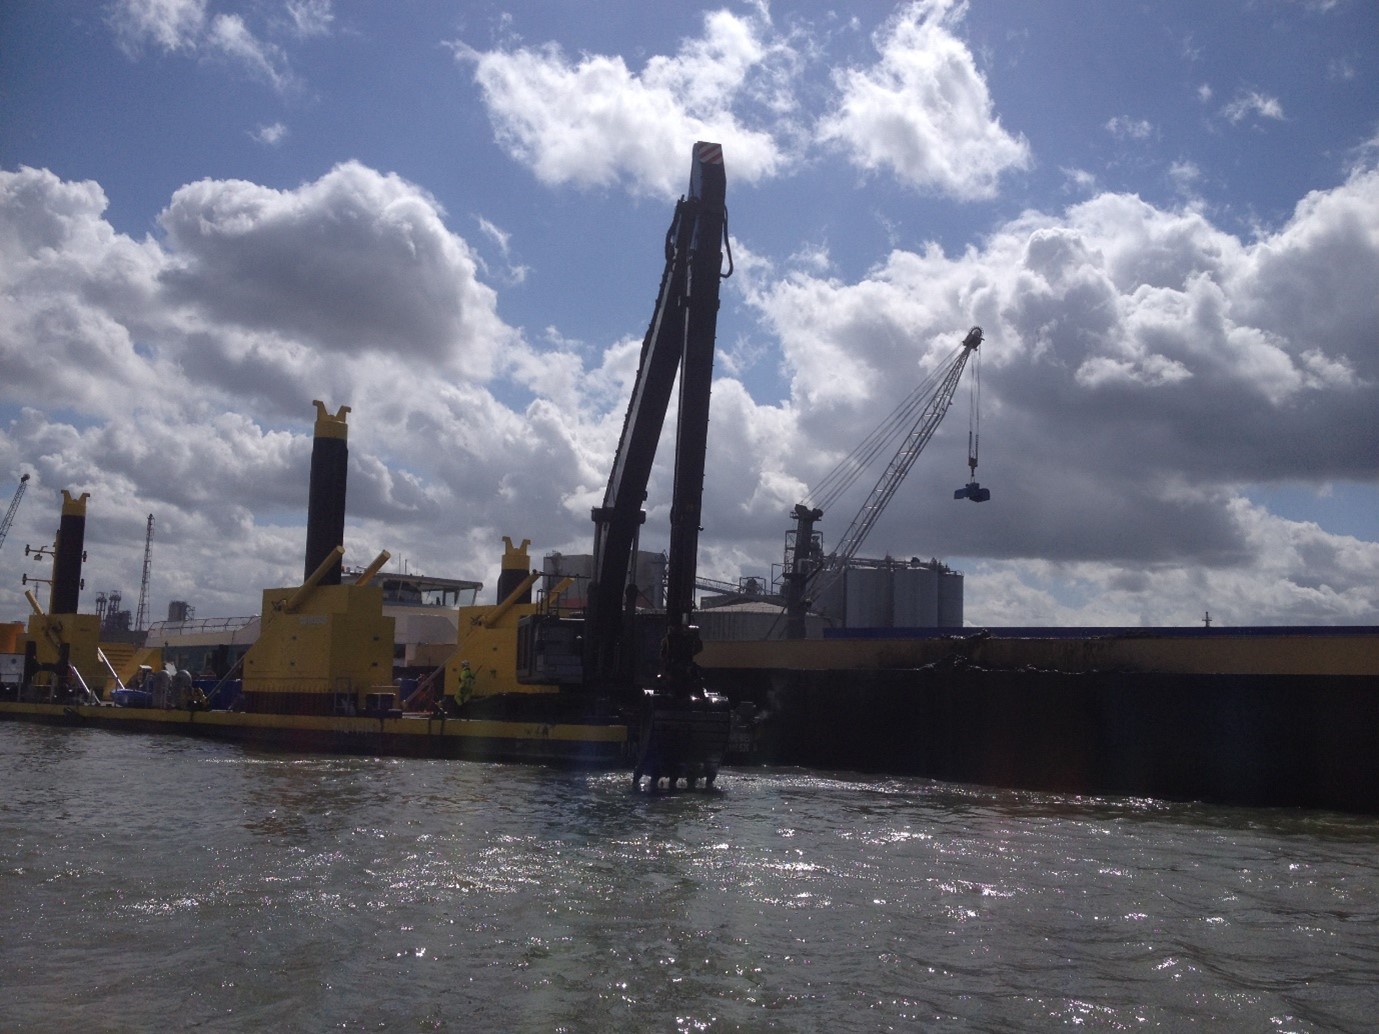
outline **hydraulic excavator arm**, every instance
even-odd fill
[[[694,658],[700,644],[692,619],[720,280],[731,273],[731,253],[726,274],[723,267],[726,237],[725,175],[720,145],[695,143],[688,194],[679,201],[665,241],[666,263],[652,319],[643,343],[639,368],[603,502],[592,514],[595,525],[593,568],[584,628],[584,686],[624,701],[636,702],[634,785],[647,775],[653,788],[660,780],[713,783],[728,743],[731,719],[726,698],[704,690]],[[658,675],[651,686],[638,685],[638,637],[634,619],[638,587],[628,582],[652,466],[677,374],[680,385],[667,570],[667,601]]]
[[[689,671],[690,628],[699,533],[715,333],[726,238],[725,175],[720,145],[701,142],[694,145],[689,193],[678,202],[665,242],[666,261],[654,313],[643,343],[638,371],[602,506],[592,510],[595,526],[592,576],[584,637],[585,684],[631,684],[635,662],[630,620],[637,587],[629,586],[628,573],[636,547],[651,470],[677,373],[680,384],[667,581],[666,675],[679,691]]]

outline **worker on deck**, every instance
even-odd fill
[[[457,687],[454,699],[456,713],[472,698],[475,679],[475,675],[468,660],[462,660]]]

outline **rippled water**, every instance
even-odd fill
[[[629,776],[428,760],[285,756],[195,740],[0,724],[0,1030],[449,1030],[453,1031],[1039,1029],[1367,1030],[1379,1012],[1379,821],[1371,818],[1056,796],[791,770],[726,770],[713,793],[633,794]]]

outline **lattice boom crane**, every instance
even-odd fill
[[[823,509],[802,503],[793,508],[796,524],[793,555],[784,576],[788,638],[804,638],[804,620],[810,601],[806,592],[821,593],[853,558],[950,407],[965,366],[983,340],[982,329],[974,325],[948,362],[913,392],[853,453],[825,478],[820,490],[835,500],[894,437],[909,424],[900,445],[842,537],[836,550],[825,557],[813,548],[814,524],[823,516]],[[954,495],[982,502],[990,498],[990,492],[973,481]],[[975,454],[969,459],[975,475]]]
[[[26,473],[21,476],[19,484],[3,519],[0,523],[0,548],[2,546],[15,518],[21,500],[25,492],[30,475]]]
[[[154,514],[148,514],[147,521],[146,544],[143,562],[140,593],[134,629],[142,631],[145,627],[146,608],[151,569],[151,548],[154,531]]]

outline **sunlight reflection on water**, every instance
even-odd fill
[[[224,745],[106,733],[0,726],[8,789],[0,809],[0,969],[22,993],[0,1008],[0,1028],[36,1030],[86,1022],[95,1009],[116,1029],[209,1024],[225,1029],[359,1027],[514,1030],[691,1029],[880,1029],[947,1022],[984,1028],[1229,1026],[1240,1029],[1365,1030],[1376,1009],[1379,821],[1318,813],[1245,811],[1139,800],[1094,799],[788,770],[726,770],[713,793],[633,794],[628,775],[422,760],[277,756]]]

